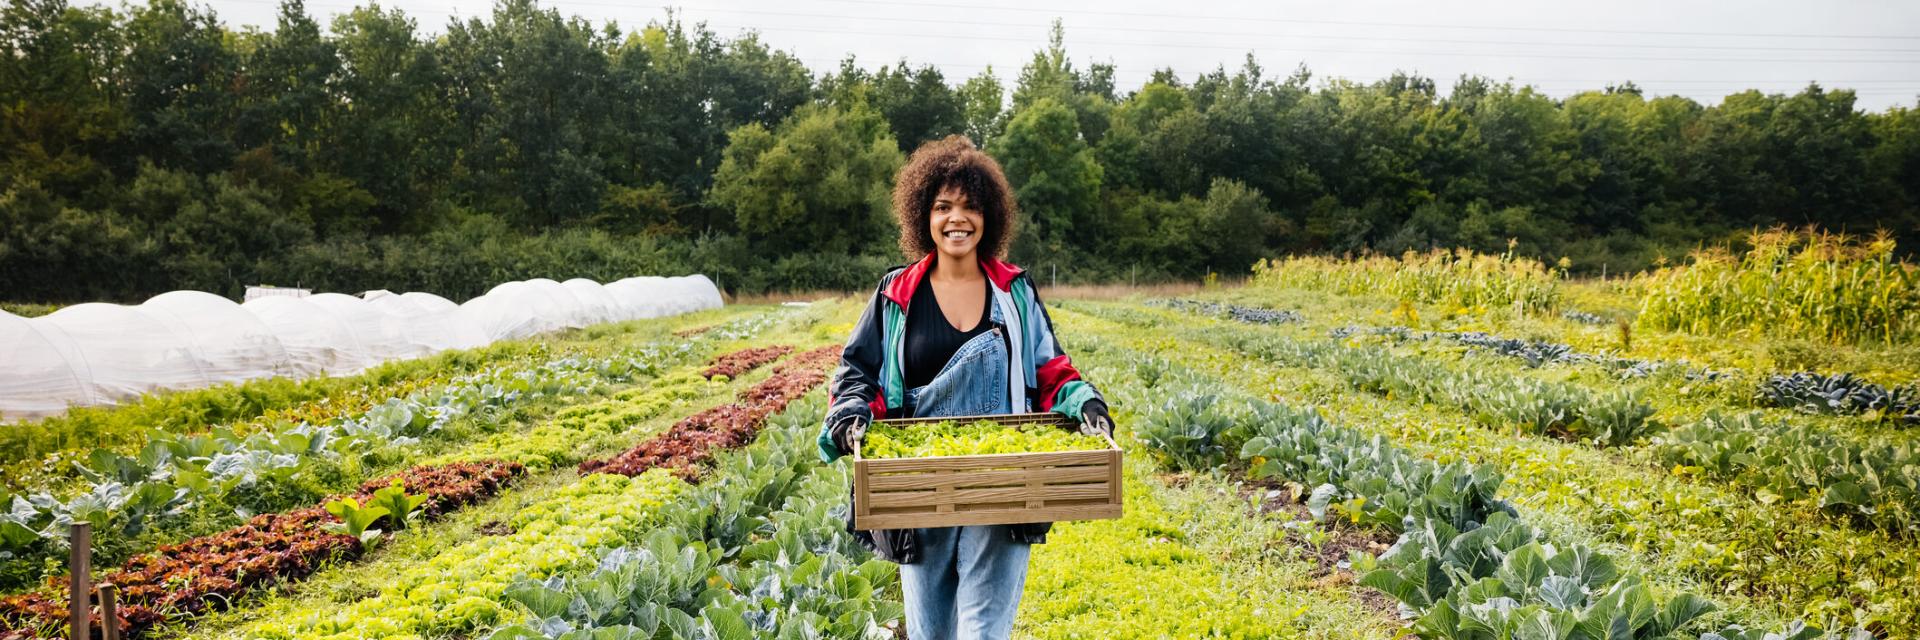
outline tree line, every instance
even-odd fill
[[[232,294],[256,282],[334,290],[427,290],[462,299],[506,279],[706,272],[732,291],[868,288],[884,266],[899,262],[885,197],[894,171],[920,142],[964,132],[1003,162],[1025,212],[1014,260],[1072,281],[1150,280],[1242,272],[1261,256],[1464,247],[1566,260],[1574,271],[1636,270],[1759,226],[1792,225],[1861,233],[1887,229],[1912,245],[1920,231],[1920,112],[1905,106],[1865,113],[1852,92],[1811,85],[1793,95],[1739,92],[1710,107],[1676,96],[1649,97],[1629,82],[1558,99],[1510,82],[1464,76],[1443,96],[1432,79],[1403,73],[1371,84],[1268,72],[1254,58],[1187,79],[1161,69],[1144,86],[1122,93],[1109,63],[1075,64],[1058,28],[1009,84],[989,69],[964,81],[904,60],[870,69],[851,60],[820,74],[749,32],[729,38],[670,14],[635,31],[567,16],[529,0],[499,0],[491,14],[424,29],[402,12],[369,3],[319,23],[298,0],[282,2],[272,30],[228,28],[209,8],[172,0],[115,8],[71,6],[64,0],[11,0],[0,16],[0,299],[19,301],[131,300],[180,287]]]

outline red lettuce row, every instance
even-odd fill
[[[250,590],[266,585],[303,579],[330,561],[349,561],[359,557],[363,549],[357,538],[328,531],[325,526],[339,521],[323,505],[254,517],[244,524],[216,534],[194,538],[130,559],[119,569],[102,574],[96,580],[116,584],[122,593],[118,621],[122,637],[137,638],[165,621],[195,616],[226,607]],[[420,517],[431,519],[492,496],[525,471],[519,463],[484,461],[415,467],[399,474],[364,483],[352,498],[363,503],[398,478],[410,495],[426,495]],[[68,606],[63,580],[55,579],[48,590],[0,599],[0,640],[15,640],[37,637],[64,637]],[[93,623],[98,630],[102,622],[96,612]]]
[[[733,378],[776,360],[792,351],[793,347],[785,345],[771,345],[773,346],[749,348],[718,356],[712,360],[709,367],[702,372],[702,377],[711,378],[723,375]]]
[[[838,362],[839,346],[829,346],[803,353],[778,367],[768,379],[741,391],[738,402],[712,408],[690,416],[673,425],[669,430],[613,457],[583,462],[578,468],[581,474],[604,473],[634,476],[655,468],[667,468],[688,481],[697,480],[702,464],[710,460],[715,451],[737,447],[751,441],[768,417],[781,411],[789,404],[826,381],[826,365]]]
[[[816,370],[831,369],[839,364],[843,350],[843,346],[838,344],[824,346],[802,352],[775,367],[772,371],[777,375],[793,369],[801,369]]]

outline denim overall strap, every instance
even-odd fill
[[[1008,352],[1001,328],[975,336],[964,343],[928,384],[908,391],[909,403],[915,418],[1006,414],[1011,412],[1005,388],[1005,380],[1008,370]]]

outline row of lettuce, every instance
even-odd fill
[[[278,614],[239,631],[247,637],[292,639],[488,635],[493,638],[846,638],[891,636],[903,613],[899,603],[887,599],[895,576],[892,565],[872,559],[845,531],[838,509],[844,502],[847,467],[819,465],[810,437],[823,403],[816,398],[788,407],[824,382],[826,349],[794,356],[767,380],[741,393],[739,402],[696,413],[628,451],[587,465],[602,469],[513,515],[510,533],[458,545],[388,580],[375,596],[342,605],[324,604]],[[712,434],[698,452],[652,457],[662,443],[684,440],[694,434]]]
[[[350,560],[379,538],[380,528],[396,529],[422,514],[430,520],[445,511],[442,503],[465,504],[487,498],[524,471],[542,472],[579,462],[585,453],[606,448],[635,426],[685,400],[707,395],[723,386],[696,375],[694,368],[656,376],[650,383],[613,393],[605,399],[570,408],[528,430],[500,430],[398,475],[399,487],[392,478],[369,482],[357,494],[329,499],[310,507],[252,517],[240,525],[138,555],[100,577],[121,586],[129,606],[123,609],[121,627],[135,637],[156,625],[229,605],[234,597],[263,586],[301,578],[328,560]],[[66,604],[57,587],[64,579],[54,576],[48,589],[20,594],[0,601],[0,637],[32,637],[59,625]],[[337,467],[340,460],[352,458],[352,453],[318,448],[313,458],[291,467],[296,474]],[[764,320],[745,320],[743,325],[715,333],[716,338],[735,340],[766,327]],[[456,482],[427,482],[460,470],[487,479],[477,490]],[[667,350],[674,354],[639,365],[649,371],[657,371],[661,362],[681,358],[697,348],[683,344]],[[663,349],[655,346],[642,351],[659,357]],[[397,452],[412,455],[418,448]]]
[[[17,493],[0,492],[0,557],[9,560],[0,575],[0,592],[31,586],[65,555],[68,524],[85,521],[95,530],[95,557],[112,563],[163,544],[240,523],[253,514],[287,510],[351,488],[380,470],[401,467],[422,454],[484,438],[516,440],[519,424],[554,408],[613,393],[704,355],[713,345],[754,335],[772,325],[773,314],[746,316],[710,329],[693,338],[647,342],[592,356],[547,354],[543,359],[509,362],[423,388],[405,387],[396,395],[370,401],[368,408],[316,421],[284,421],[221,425],[194,434],[149,427],[146,444],[131,452],[97,447],[69,466],[80,477]]]

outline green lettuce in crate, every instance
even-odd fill
[[[1057,425],[1004,425],[984,420],[964,424],[954,421],[906,426],[876,424],[867,435],[862,451],[863,457],[869,459],[1097,450],[1108,448],[1107,441],[1101,437],[1084,435]]]

